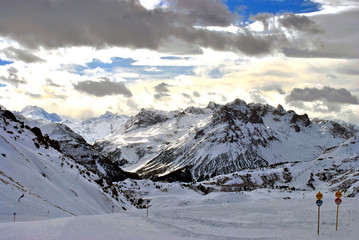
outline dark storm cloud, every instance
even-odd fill
[[[323,33],[323,30],[319,28],[319,26],[312,20],[309,17],[296,15],[293,13],[286,13],[282,15],[277,15],[280,26],[290,30],[294,30],[302,32],[307,32],[313,34]],[[274,22],[275,17],[276,16],[270,13],[260,13],[258,14],[250,17],[250,20],[254,21],[258,21],[262,23],[264,27],[265,30],[268,30],[271,23]]]
[[[92,95],[99,97],[102,97],[108,95],[122,95],[126,97],[130,97],[133,95],[130,91],[123,83],[119,82],[111,82],[107,80],[98,82],[96,81],[86,81],[80,82],[73,87],[78,91],[83,92],[87,94]]]
[[[155,88],[155,92],[156,92],[154,96],[156,99],[160,99],[164,97],[168,97],[170,96],[169,93],[169,87],[172,86],[166,83],[163,82],[159,84],[154,87]]]
[[[190,24],[196,23],[196,25],[209,26],[228,26],[233,23],[236,19],[236,15],[232,14],[229,10],[226,5],[225,5],[219,0],[196,1],[190,0],[173,0],[169,3],[173,5],[175,10],[179,10],[179,13],[186,13],[186,17]]]
[[[293,29],[298,31],[307,32],[314,34],[320,33],[323,32],[316,24],[313,20],[310,19],[306,16],[300,16],[296,15],[293,13],[287,13],[283,15],[283,16],[279,18],[279,23],[284,27],[288,29]]]
[[[358,21],[359,15],[359,10],[353,10],[351,11],[345,11],[334,14],[323,14],[310,17],[310,20],[314,21],[319,28],[324,30],[325,34],[318,38],[317,44],[319,44],[316,49],[308,48],[298,48],[299,44],[292,43],[294,45],[283,48],[284,55],[291,57],[312,58],[334,58],[357,59],[359,58],[358,44],[359,38],[359,24],[354,24]],[[307,39],[313,37],[309,32],[308,35],[303,37],[303,39]]]
[[[23,61],[27,63],[43,62],[44,60],[34,55],[30,52],[26,50],[14,48],[15,47],[9,47],[2,50],[7,58],[11,59],[12,60],[18,60]]]
[[[265,30],[268,30],[269,24],[268,20],[274,18],[274,15],[270,13],[260,13],[254,16],[251,16],[250,19],[252,21],[258,21],[262,23],[264,27]]]
[[[147,10],[136,0],[7,0],[3,0],[0,9],[0,36],[4,36],[15,40],[29,48],[37,48],[41,47],[50,48],[73,46],[93,46],[99,48],[104,48],[110,46],[115,46],[135,48],[143,48],[176,52],[181,50],[173,47],[172,43],[186,51],[201,52],[200,47],[204,47],[222,51],[240,52],[252,56],[267,54],[279,49],[288,42],[283,32],[279,31],[264,35],[256,34],[244,29],[236,33],[213,31],[203,28],[197,28],[201,26],[228,26],[235,25],[238,20],[238,16],[230,11],[220,0],[195,1],[189,0],[169,0],[170,8]],[[293,16],[289,14],[283,17],[282,24],[288,28],[305,31],[313,31],[313,23],[304,17]],[[35,59],[28,58],[28,62]]]
[[[20,79],[17,74],[18,72],[17,68],[11,67],[6,71],[8,71],[8,75],[7,77],[3,76],[0,76],[0,80],[1,80],[15,86],[16,87],[18,87],[19,84],[24,84],[28,83],[23,79]]]
[[[353,95],[347,90],[343,88],[339,89],[333,88],[326,86],[321,89],[313,88],[306,88],[302,89],[298,88],[294,88],[289,94],[286,98],[286,102],[289,103],[299,101],[308,102],[323,101],[328,103],[328,107],[331,103],[342,104],[355,104],[355,105],[359,104],[357,97]]]

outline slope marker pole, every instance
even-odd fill
[[[339,206],[342,202],[341,197],[342,197],[342,193],[339,191],[338,190],[335,194],[335,195],[337,198],[335,200],[336,205],[337,203],[337,207],[336,222],[336,232],[338,228],[338,220]]]
[[[323,198],[323,194],[319,192],[316,194],[316,198],[318,199],[316,202],[317,207],[318,205],[318,226],[317,233],[319,236],[320,216],[320,207],[323,203],[323,201],[321,199]]]
[[[319,234],[319,226],[320,212],[320,206],[318,206],[318,236]]]
[[[338,228],[338,215],[339,209],[339,205],[337,205],[337,209],[336,222],[336,232]]]

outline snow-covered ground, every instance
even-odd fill
[[[294,134],[292,138],[284,134],[286,141],[291,141],[290,148],[283,149],[281,155],[288,154],[305,157],[302,162],[295,158],[266,167],[248,169],[217,176],[206,181],[194,183],[170,183],[128,179],[124,181],[108,183],[100,180],[97,172],[90,171],[69,156],[53,148],[50,141],[37,131],[26,126],[9,113],[2,112],[0,123],[0,240],[83,239],[125,240],[138,239],[217,239],[323,239],[359,240],[359,180],[359,139],[357,135],[345,140],[338,137],[325,139],[321,134],[326,132],[328,123],[324,122],[319,130],[314,126],[303,127],[300,133],[294,133],[294,129],[288,128]],[[147,126],[147,135],[143,134],[133,125],[134,129],[129,140],[147,139],[159,145],[157,150],[164,149],[167,141],[176,141],[173,137],[185,136],[193,116],[184,114],[179,121],[173,119],[168,121],[167,129],[159,126]],[[339,189],[343,191],[343,201],[339,209],[339,230],[335,231],[336,208],[334,192]],[[324,195],[320,218],[320,235],[317,235],[317,210],[315,195],[319,190]],[[40,126],[44,134],[48,133],[53,139],[60,140],[65,137],[50,124]],[[305,151],[307,145],[318,144],[322,141],[330,142],[311,151]],[[139,209],[134,206],[143,206],[146,200],[150,200],[149,217],[147,218],[145,208]],[[319,138],[303,138],[305,133],[314,129]],[[273,120],[276,128],[283,130],[278,120]],[[206,121],[206,114],[202,114],[203,125]],[[252,191],[240,191],[244,189],[255,189]],[[165,134],[175,129],[172,135]],[[306,145],[300,145],[299,138]],[[17,215],[14,223],[14,211]],[[132,123],[138,121],[134,117]],[[154,154],[150,151],[144,154]],[[23,193],[24,197],[18,200]],[[295,147],[298,152],[294,154]]]
[[[320,234],[317,236],[317,220],[318,208],[315,203],[315,191],[296,191],[292,192],[262,189],[250,192],[234,193],[213,192],[207,195],[201,195],[178,184],[169,184],[156,191],[151,191],[143,198],[151,200],[148,219],[146,215],[146,209],[134,209],[127,211],[116,208],[114,213],[99,215],[91,215],[60,218],[54,218],[50,215],[45,219],[32,221],[31,216],[22,216],[20,212],[16,216],[16,223],[13,222],[13,215],[2,216],[0,226],[0,239],[5,240],[25,239],[29,240],[54,239],[104,239],[108,240],[169,239],[258,239],[330,239],[353,240],[358,239],[359,233],[359,219],[358,198],[343,198],[343,202],[339,208],[339,220],[338,231],[335,231],[336,213],[335,197],[333,193],[323,192],[324,198],[320,213]]]

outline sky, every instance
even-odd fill
[[[154,0],[2,0],[0,11],[0,104],[8,109],[19,111],[28,105],[36,105],[48,111],[81,119],[97,116],[108,111],[129,115],[134,115],[143,108],[150,108],[171,111],[191,106],[204,107],[211,101],[224,104],[239,98],[249,103],[254,102],[276,106],[280,104],[287,110],[293,110],[300,114],[307,113],[310,118],[335,119],[359,125],[359,9],[359,0]]]

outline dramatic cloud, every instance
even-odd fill
[[[53,48],[73,46],[93,46],[99,48],[104,48],[110,46],[116,46],[134,48],[143,48],[159,50],[179,51],[174,49],[172,43],[186,51],[191,47],[196,53],[200,52],[200,47],[209,48],[221,51],[227,51],[240,52],[252,56],[267,54],[279,49],[289,41],[282,32],[277,30],[269,34],[254,33],[244,28],[237,32],[211,31],[205,27],[209,26],[226,27],[235,25],[240,17],[233,13],[219,0],[196,1],[184,0],[172,0],[168,1],[169,8],[157,8],[150,10],[143,7],[138,0],[127,1],[111,0],[65,0],[58,1],[47,0],[3,0],[0,11],[0,36],[13,39],[27,47],[36,49],[40,47]],[[299,17],[293,14],[286,14],[280,20],[283,26],[293,30],[315,32],[315,23],[303,16]],[[13,49],[7,54],[12,54],[27,61],[40,61],[34,57],[29,55],[25,58],[25,53]]]
[[[170,96],[169,93],[170,92],[168,88],[170,87],[170,85],[166,83],[163,82],[158,85],[154,87],[156,92],[157,93],[153,96],[157,99],[160,99],[164,97],[168,97]]]
[[[359,25],[355,24],[359,18],[359,10],[350,10],[344,11],[334,14],[321,14],[310,17],[310,20],[314,21],[318,25],[319,29],[323,29],[324,33],[314,39],[311,33],[306,36],[302,36],[303,39],[308,39],[312,38],[312,42],[313,46],[301,43],[302,39],[299,38],[293,42],[291,46],[283,47],[283,51],[285,55],[290,57],[313,58],[338,58],[355,59],[359,58],[359,51],[358,47],[359,37]],[[303,46],[305,47],[298,47]]]
[[[28,83],[23,79],[20,79],[18,76],[18,70],[16,68],[12,67],[11,67],[7,70],[8,72],[8,77],[0,76],[0,80],[1,80],[15,86],[16,87],[18,87],[19,84],[24,84]]]
[[[87,94],[93,95],[98,97],[102,97],[108,95],[122,95],[126,97],[130,97],[133,95],[130,91],[123,83],[119,82],[112,82],[105,80],[107,81],[102,81],[98,82],[94,81],[86,81],[80,82],[73,87],[78,91],[83,92]]]
[[[221,1],[217,0],[198,1],[188,0],[172,0],[168,2],[182,14],[185,13],[186,15],[186,21],[190,21],[190,24],[195,23],[196,25],[207,26],[221,26],[225,27],[230,25],[236,21],[236,16],[229,11],[227,7]]]
[[[305,16],[300,16],[296,15],[293,13],[287,13],[280,17],[279,19],[279,23],[284,27],[288,29],[292,29],[303,32],[308,32],[314,34],[321,33],[324,31],[320,29],[319,29],[315,22],[307,17]]]
[[[308,102],[322,101],[327,103],[329,107],[330,103],[339,104],[351,104],[358,105],[359,103],[357,97],[353,95],[347,90],[343,88],[339,89],[333,88],[326,86],[321,89],[313,88],[303,88],[305,89],[294,88],[289,94],[286,98],[286,103],[290,103],[299,101]]]
[[[252,21],[258,21],[262,23],[265,30],[268,30],[269,28],[269,20],[272,20],[273,22],[274,16],[275,15],[268,13],[260,13],[254,16],[251,16],[250,19]]]
[[[19,60],[28,63],[40,62],[44,62],[44,60],[34,55],[28,51],[26,50],[18,49],[13,47],[9,47],[3,50],[2,50],[7,58],[11,59],[12,60]]]

